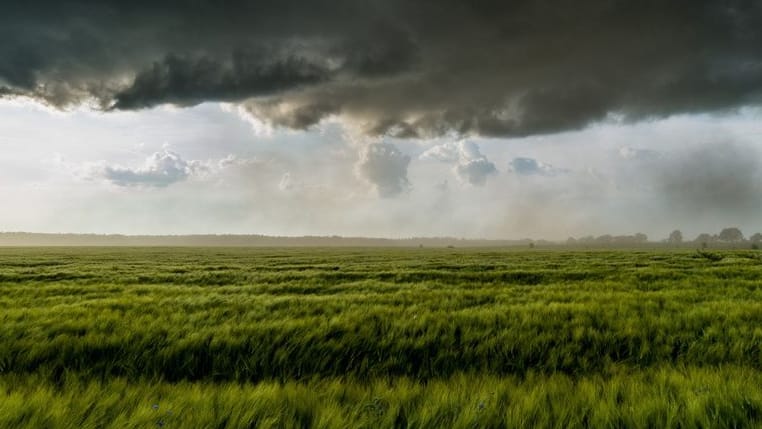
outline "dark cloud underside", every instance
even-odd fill
[[[575,129],[614,113],[630,121],[679,113],[715,111],[758,103],[762,84],[762,1],[518,1],[392,0],[166,1],[30,1],[4,6],[0,19],[0,97],[27,95],[60,107],[95,101],[104,109],[140,109],[166,103],[186,106],[208,101],[242,102],[251,113],[273,124],[293,128],[306,128],[333,114],[353,122],[368,134],[390,134],[402,137],[423,137],[455,132],[462,135],[515,136]]]

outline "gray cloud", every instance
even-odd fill
[[[426,138],[446,134],[496,136],[519,136],[580,128],[611,116],[631,121],[684,113],[717,111],[760,102],[762,74],[762,4],[746,0],[613,2],[598,0],[584,2],[488,1],[411,2],[400,0],[299,0],[229,1],[223,6],[208,0],[160,3],[142,1],[34,0],[5,6],[0,19],[0,97],[25,95],[61,107],[93,102],[104,109],[140,109],[166,103],[186,106],[208,101],[242,102],[257,117],[278,126],[303,129],[334,115],[368,134]]]
[[[566,172],[566,170],[556,168],[551,165],[540,162],[533,158],[517,157],[512,160],[510,164],[510,169],[518,175],[529,176],[533,175],[548,176],[554,176]]]
[[[239,99],[244,94],[250,96],[265,95],[327,80],[331,71],[325,66],[313,63],[302,57],[293,56],[282,59],[273,59],[266,53],[250,53],[237,51],[232,54],[228,65],[207,56],[195,59],[170,55],[162,61],[154,63],[152,67],[139,73],[130,86],[116,93],[113,108],[121,110],[148,107],[163,103],[171,103],[177,105],[194,105],[210,99],[226,101]]]
[[[459,176],[469,182],[470,184],[480,186],[485,184],[488,177],[497,173],[495,165],[484,157],[467,160],[457,165],[456,170]]]
[[[407,171],[410,161],[410,157],[404,154],[392,144],[386,143],[374,143],[367,146],[362,153],[357,168],[359,175],[374,185],[380,197],[393,197],[403,192],[409,188],[409,182],[407,176]]]
[[[118,186],[124,186],[165,187],[177,182],[185,180],[193,174],[203,168],[198,161],[186,161],[177,154],[169,151],[155,153],[147,158],[143,166],[138,168],[104,165],[90,174],[102,178]]]
[[[655,164],[651,175],[655,189],[664,199],[664,205],[674,212],[685,213],[723,214],[737,216],[756,215],[762,206],[762,175],[760,171],[762,160],[760,153],[751,146],[735,143],[713,143],[696,146],[675,154],[670,158]]]

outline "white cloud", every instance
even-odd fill
[[[419,157],[420,160],[433,160],[443,162],[457,162],[461,159],[460,144],[462,142],[451,142],[432,147],[424,152]]]
[[[637,148],[629,146],[625,146],[619,149],[619,156],[624,159],[640,161],[651,161],[659,159],[661,155],[659,152],[653,150]]]
[[[91,166],[90,177],[98,177],[118,186],[128,187],[132,186],[147,187],[165,187],[183,181],[196,174],[202,174],[208,170],[208,166],[199,161],[186,161],[176,153],[165,149],[164,151],[154,153],[147,158],[141,167],[127,167],[102,163]]]
[[[273,136],[274,129],[272,125],[261,120],[246,110],[245,106],[239,104],[225,103],[219,103],[220,109],[225,112],[235,114],[240,119],[249,125],[255,136],[259,137],[268,138]]]
[[[393,197],[400,194],[409,188],[410,184],[407,177],[407,172],[410,161],[410,157],[402,153],[398,148],[391,144],[387,143],[372,143],[365,147],[361,154],[357,169],[358,174],[373,185],[381,197]]]
[[[433,160],[448,163],[456,163],[453,170],[460,180],[476,186],[483,186],[489,176],[497,174],[497,170],[494,164],[487,159],[487,157],[482,154],[478,145],[472,142],[464,141],[456,141],[435,146],[429,149],[420,155],[419,159],[424,160]]]
[[[510,170],[519,175],[526,176],[538,175],[541,176],[555,176],[567,172],[566,170],[553,167],[552,165],[540,162],[535,159],[526,157],[515,157],[510,163]]]

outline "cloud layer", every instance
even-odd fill
[[[160,5],[148,1],[31,0],[4,7],[0,25],[0,97],[29,96],[61,108],[86,103],[105,109],[140,109],[167,103],[184,106],[210,101],[238,102],[264,122],[300,130],[335,116],[366,134],[423,137],[446,135],[519,136],[581,128],[590,123],[612,117],[630,120],[666,116],[677,113],[715,111],[759,103],[762,77],[762,3],[744,0],[612,2],[607,0],[538,2],[530,0],[467,2],[453,0],[413,2],[398,0],[289,0],[164,2]]]

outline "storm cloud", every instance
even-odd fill
[[[138,1],[32,0],[4,6],[0,21],[0,97],[28,96],[60,108],[86,104],[105,110],[133,110],[164,104],[189,106],[209,101],[241,103],[245,110],[268,124],[302,130],[334,116],[366,134],[421,138],[455,134],[461,136],[521,136],[582,128],[593,122],[609,119],[636,121],[681,113],[712,112],[759,104],[762,87],[762,2],[739,0],[614,2],[606,0],[579,1],[495,1],[301,0],[157,2]]]

